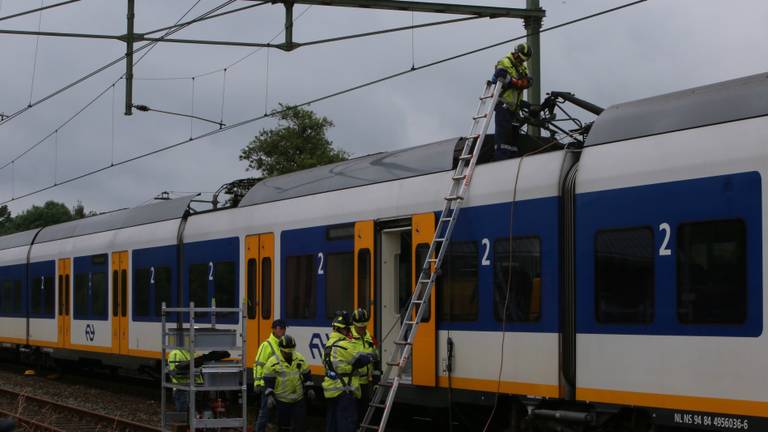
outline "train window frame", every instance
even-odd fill
[[[154,293],[153,297],[154,301],[154,308],[153,313],[155,317],[161,317],[162,313],[162,303],[165,301],[167,309],[175,306],[173,285],[174,285],[172,268],[168,266],[159,266],[155,268],[155,276]],[[167,299],[164,299],[160,288],[166,284],[161,282],[167,282]]]
[[[109,313],[109,296],[108,277],[106,271],[97,271],[91,273],[90,306],[90,319],[101,320],[107,320]],[[96,296],[100,293],[100,298]]]
[[[190,264],[188,274],[188,288],[189,303],[194,302],[194,308],[203,308],[210,307],[209,286],[209,263],[205,263],[196,263]],[[195,317],[196,319],[206,317],[210,314],[204,313],[196,313]],[[197,300],[204,300],[201,302]]]
[[[286,257],[285,282],[285,307],[287,319],[312,319],[316,318],[317,310],[317,297],[316,293],[317,285],[317,263],[315,259],[316,254],[306,254],[304,255],[294,255]],[[299,271],[304,272],[304,278],[300,277]],[[293,305],[294,302],[301,302],[301,305]]]
[[[330,241],[343,240],[349,240],[354,239],[354,230],[355,226],[354,223],[350,223],[346,224],[343,224],[331,226],[326,228],[326,240]]]
[[[117,269],[113,269],[112,274],[112,317],[118,317],[119,311],[119,273]]]
[[[679,323],[686,326],[693,325],[742,325],[746,323],[749,317],[749,311],[748,304],[749,300],[748,253],[748,228],[746,222],[741,218],[695,221],[682,223],[677,226],[676,255],[676,316]],[[733,233],[727,233],[721,225],[734,224],[738,232],[733,252],[741,252],[740,259],[735,267],[726,271],[722,270],[723,264],[711,264],[707,262],[704,266],[713,266],[720,270],[702,270],[712,276],[728,274],[725,289],[720,289],[720,294],[729,293],[725,296],[716,296],[709,304],[716,304],[722,308],[726,299],[733,299],[734,293],[738,293],[741,298],[736,314],[730,317],[714,314],[711,308],[707,308],[694,318],[685,319],[683,314],[685,305],[692,302],[690,290],[685,293],[681,286],[690,274],[686,269],[693,264],[702,265],[695,262],[694,252],[702,253],[700,249],[686,255],[690,245],[686,243],[689,229],[699,229],[707,235],[707,239]],[[705,251],[707,261],[713,261],[718,258],[714,245],[725,243],[721,242],[707,242]],[[705,280],[712,284],[715,278],[706,276]],[[712,225],[721,224],[717,229],[713,229]],[[691,295],[695,296],[703,293],[698,292]],[[688,299],[684,298],[686,294],[690,294]],[[699,316],[709,318],[703,320]],[[719,246],[720,250],[725,246]]]
[[[336,317],[336,312],[344,310],[349,311],[353,310],[355,305],[354,300],[355,283],[354,272],[354,261],[355,257],[353,251],[345,252],[330,253],[326,255],[325,272],[325,310],[326,318],[330,319]],[[336,265],[343,264],[343,269]]]
[[[272,257],[262,257],[261,264],[261,318],[268,321],[271,317],[272,299]]]
[[[24,314],[24,310],[22,308],[24,301],[22,285],[21,280],[15,279],[5,279],[0,284],[0,316],[20,316]]]
[[[212,299],[216,299],[216,308],[237,308],[239,299],[237,273],[237,268],[234,261],[217,261],[213,263],[213,292]],[[237,313],[230,312],[217,313],[217,319],[229,320],[233,319],[237,320]],[[213,301],[209,302],[212,306]]]
[[[72,291],[73,293],[73,306],[72,315],[73,319],[78,320],[88,319],[90,315],[88,285],[89,272],[82,273],[74,273],[74,282]]]
[[[438,277],[437,283],[439,287],[437,308],[439,320],[445,322],[473,322],[478,320],[480,316],[480,249],[478,240],[451,241],[441,263],[441,273]],[[471,282],[472,288],[469,292],[474,301],[466,302],[454,296],[467,290],[458,290],[452,284],[458,282],[454,279],[467,279]],[[470,265],[465,268],[453,267],[453,257],[459,247],[468,247],[472,249],[469,253],[470,257],[457,262],[463,262]],[[458,304],[470,306],[469,310],[461,313],[454,312],[454,306]],[[463,277],[457,278],[453,277],[454,271],[458,275],[468,270],[475,275],[470,278]],[[420,273],[421,267],[419,267],[417,275]]]
[[[498,322],[535,323],[541,321],[543,315],[542,304],[543,294],[542,259],[542,242],[540,236],[514,236],[512,237],[499,237],[494,240],[493,251],[493,307],[494,319]],[[526,313],[519,309],[513,310],[514,305],[508,301],[506,286],[502,289],[500,283],[505,275],[501,264],[505,262],[505,254],[508,258],[533,256],[533,271],[539,275],[538,298],[538,314],[534,310],[534,296],[536,289],[535,282],[536,276],[529,271],[527,272],[530,282],[530,290],[528,304],[527,319],[520,318]],[[514,247],[523,242],[530,242],[536,246],[531,248]],[[507,306],[505,311],[505,305],[501,302],[506,302]],[[506,246],[506,250],[502,250],[502,246]],[[505,278],[509,281],[509,275]],[[503,296],[499,293],[503,291]]]
[[[29,309],[30,317],[41,318],[53,318],[55,306],[55,277],[48,275],[41,275],[30,278],[29,295]]]
[[[650,325],[655,321],[656,313],[656,263],[655,230],[649,225],[639,225],[637,226],[599,230],[595,232],[593,245],[594,269],[595,274],[593,289],[594,297],[595,319],[598,323],[608,325]],[[602,236],[633,234],[635,243],[632,247],[636,250],[639,237],[642,233],[645,243],[645,255],[631,255],[627,252],[620,256],[616,250],[607,251],[602,254],[599,249]],[[619,257],[625,261],[633,260],[634,270],[628,267],[626,262],[615,273],[624,276],[632,272],[633,277],[621,279],[629,279],[632,286],[626,290],[627,282],[621,282],[622,290],[617,293],[612,290],[606,266],[613,265],[608,258],[609,254],[613,261],[619,261]],[[636,293],[638,302],[632,305],[637,311],[635,316],[625,311],[622,316],[614,311],[614,316],[608,315],[607,306],[611,306],[615,309],[627,306],[627,300],[633,298],[627,293]],[[622,304],[605,302],[612,293],[614,298],[623,300]],[[604,240],[615,244],[622,240],[613,238]],[[643,280],[647,281],[646,287],[641,286]],[[642,272],[646,273],[644,277],[640,277]],[[640,269],[640,263],[645,265]],[[631,288],[641,288],[636,291]]]

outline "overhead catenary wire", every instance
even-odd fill
[[[40,36],[38,35],[35,40],[35,46],[33,60],[32,72],[30,88],[29,95],[29,100],[28,104],[31,105],[32,101],[37,69],[37,63],[39,48],[39,44]],[[40,32],[41,28],[42,18],[42,8],[44,4],[44,0],[41,0],[39,11],[37,31]]]
[[[53,134],[55,130],[60,130],[77,117],[102,97],[108,90],[113,89],[116,84],[126,75],[124,73],[99,93],[82,107],[73,115],[59,125],[42,139],[26,149],[16,156],[10,161],[0,166],[0,170],[1,170],[7,167],[13,162],[17,161],[33,150],[41,144]],[[148,50],[143,53],[134,63],[135,65],[142,61],[152,50],[157,44],[153,44]],[[185,18],[202,0],[199,0],[187,10],[177,22],[179,22]],[[201,16],[208,14],[210,11],[202,15]],[[4,123],[0,122],[0,126]]]
[[[37,12],[77,2],[82,0],[68,0],[59,3],[53,4],[46,6],[42,6],[39,8],[33,9],[18,13],[6,16],[0,17],[0,21],[4,21],[10,19],[19,17]],[[2,8],[3,0],[0,0],[0,11]]]
[[[36,101],[31,103],[27,106],[22,108],[7,116],[0,122],[0,126],[4,125],[30,109],[47,101],[61,94],[100,73],[123,61],[126,56],[121,56],[96,69]],[[185,28],[185,27],[176,27],[165,34],[156,41],[151,41],[136,48],[132,51],[133,55],[146,49],[150,49],[167,37]],[[238,0],[227,0],[221,5],[214,8],[197,18],[198,20],[210,15],[228,6]],[[187,26],[199,21],[191,20]],[[138,63],[138,59],[135,63],[134,64]]]
[[[0,203],[2,205],[52,189],[58,186],[70,183],[108,170],[115,167],[131,163],[184,145],[188,143],[229,131],[286,111],[292,108],[308,106],[323,101],[342,95],[411,73],[436,66],[457,59],[526,38],[526,34],[465,52],[393,74],[303,102],[281,110],[275,110],[271,113],[254,117],[203,133],[195,137],[168,145],[118,162],[111,166],[101,167],[64,180],[57,185],[50,185],[18,196]],[[548,32],[627,8],[648,1],[646,0],[637,0],[632,2],[561,23],[551,27],[541,29],[539,33]]]

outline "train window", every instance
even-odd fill
[[[42,277],[33,278],[30,287],[30,314],[34,316],[53,316],[54,304],[54,278],[50,276],[40,276]]]
[[[357,259],[358,261],[358,273],[357,277],[358,289],[358,302],[357,307],[369,310],[370,304],[371,266],[370,267],[371,257],[370,249],[366,248],[358,251]]]
[[[106,272],[94,272],[91,276],[91,299],[92,303],[91,310],[91,318],[98,319],[107,319],[108,311],[108,299],[107,276]]]
[[[261,318],[267,320],[271,318],[272,290],[272,261],[270,257],[263,257],[261,263],[262,268],[261,299]]]
[[[346,224],[344,225],[339,225],[327,228],[326,232],[326,236],[327,240],[350,240],[354,238],[354,224]]]
[[[89,273],[80,273],[75,274],[74,287],[74,296],[73,315],[75,319],[86,319],[89,313],[88,309],[89,289]]]
[[[746,225],[741,219],[681,224],[678,229],[677,274],[677,314],[680,322],[688,324],[741,324],[747,319],[747,290]]]
[[[146,268],[138,268],[134,270],[133,293],[132,304],[133,314],[134,318],[142,318],[150,316],[150,285],[151,275],[150,269]]]
[[[251,320],[256,319],[257,309],[256,310],[257,302],[257,260],[251,257],[247,262],[247,287],[246,291],[247,305],[247,318]]]
[[[118,271],[113,269],[112,278],[112,316],[117,318],[119,310],[119,286]]]
[[[315,255],[304,255],[302,256],[289,256],[286,260],[286,280],[285,284],[286,290],[286,314],[288,319],[308,319],[315,318],[316,308],[315,289],[316,285],[315,266]]]
[[[597,321],[603,323],[651,323],[654,319],[655,298],[654,253],[654,235],[651,227],[640,227],[627,229],[598,231],[595,238],[595,308]]]
[[[155,270],[155,307],[154,312],[155,316],[161,316],[163,303],[164,301],[167,307],[175,307],[172,303],[172,282],[171,269],[168,267],[157,267]]]
[[[9,315],[13,315],[23,313],[22,303],[22,287],[20,281],[6,280],[0,287],[0,313]]]
[[[121,316],[126,318],[127,314],[127,306],[128,302],[127,297],[128,286],[127,277],[127,270],[123,269],[122,268],[120,276],[121,286],[122,287],[121,292]]]
[[[441,266],[442,274],[438,277],[439,291],[438,300],[439,316],[441,320],[460,321],[475,321],[478,317],[478,262],[479,258],[477,242],[471,241],[456,241],[449,244]]]
[[[238,306],[235,266],[234,262],[230,261],[218,262],[214,264],[214,297],[216,301],[216,307],[229,308],[234,308]],[[217,315],[225,319],[236,319],[237,313],[228,312]]]
[[[327,255],[326,276],[326,301],[325,308],[327,318],[333,318],[337,312],[342,310],[351,311],[354,307],[354,257],[353,253],[336,253]]]
[[[64,311],[64,295],[63,290],[64,292],[63,283],[64,285],[63,279],[63,275],[59,275],[58,278],[58,315],[62,315]]]
[[[415,255],[416,269],[417,267],[416,278],[417,283],[420,276],[421,276],[421,272],[429,251],[429,244],[425,243],[421,243],[416,246]],[[427,306],[423,315],[421,322],[429,322],[431,315],[431,308]],[[433,286],[433,292],[437,291]]]
[[[200,308],[208,307],[209,305],[208,289],[209,269],[209,264],[194,264],[190,266],[189,276],[190,298],[190,302],[194,302],[194,306]],[[197,318],[205,317],[209,314],[204,313],[196,314]]]
[[[538,321],[541,317],[541,252],[540,239],[535,237],[524,237],[522,238],[500,238],[494,241],[494,316],[497,321],[505,320],[511,322],[531,322]]]
[[[70,295],[71,275],[67,274],[64,280],[64,308],[66,316],[70,316]]]

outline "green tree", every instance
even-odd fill
[[[264,177],[274,176],[345,160],[349,158],[349,153],[341,149],[334,148],[332,143],[326,136],[327,130],[334,126],[333,122],[324,116],[319,116],[309,109],[280,104],[279,110],[273,110],[272,115],[278,119],[277,127],[270,129],[262,129],[259,133],[241,152],[239,159],[248,162],[248,170],[259,170]]]
[[[11,231],[12,216],[10,211],[7,206],[8,205],[0,206],[0,235],[6,234]]]
[[[30,208],[12,217],[10,212],[6,206],[0,207],[0,235],[5,235],[23,231],[57,224],[94,215],[94,212],[86,212],[82,203],[78,201],[76,205],[70,210],[65,204],[51,200],[45,203],[41,206],[34,205]]]

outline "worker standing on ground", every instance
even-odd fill
[[[532,55],[531,49],[525,42],[516,46],[514,50],[497,62],[492,82],[502,82],[504,85],[495,108],[495,159],[499,160],[519,156],[519,147],[517,142],[522,122],[519,112],[522,102],[523,91],[531,86],[532,79],[528,76],[526,62]]]
[[[287,334],[279,340],[280,357],[274,356],[269,359],[263,369],[263,376],[265,387],[264,395],[268,411],[277,408],[279,431],[305,432],[306,406],[304,398],[305,390],[309,401],[315,400],[315,393],[312,387],[311,373],[304,357],[295,350],[296,346],[295,338]]]
[[[358,413],[360,420],[364,415],[370,402],[371,392],[371,380],[373,379],[374,369],[374,363],[378,356],[377,347],[367,328],[369,320],[369,314],[364,308],[358,308],[352,315],[353,328],[352,329],[352,335],[357,345],[357,351],[371,354],[372,359],[372,363],[358,370],[359,381],[361,390]]]
[[[264,387],[264,382],[263,377],[264,367],[271,358],[276,357],[280,357],[278,344],[281,338],[285,335],[287,324],[285,320],[277,319],[272,322],[272,331],[270,335],[260,346],[257,352],[253,366],[254,380],[254,389],[257,396],[262,394]],[[255,425],[255,432],[265,432],[269,414],[266,408],[267,398],[261,397],[259,413]]]
[[[332,323],[332,332],[324,348],[323,363],[326,370],[322,385],[327,405],[326,426],[326,432],[353,432],[357,430],[358,424],[358,400],[361,396],[359,380],[356,370],[365,367],[372,361],[369,354],[357,351],[357,344],[352,338],[351,326],[352,322],[347,311],[338,312]]]

